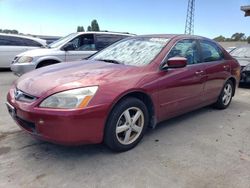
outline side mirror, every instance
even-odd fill
[[[75,50],[74,44],[70,42],[66,44],[63,48],[64,51],[70,51]]]
[[[165,70],[169,68],[182,68],[186,66],[187,64],[187,59],[183,57],[171,57],[173,58],[169,58],[166,63],[163,64],[161,68],[163,70]]]

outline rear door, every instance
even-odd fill
[[[94,40],[94,35],[92,34],[83,34],[79,36],[78,36],[70,41],[74,46],[74,50],[70,50],[65,52],[65,61],[73,61],[80,60],[89,56],[93,54],[97,51],[96,48]]]
[[[209,40],[199,40],[202,54],[202,59],[204,66],[205,64],[205,69],[207,77],[207,80],[204,89],[204,95],[203,100],[208,103],[211,102],[215,101],[218,97],[224,84],[226,79],[230,76],[231,69],[230,64],[230,60],[225,60],[224,57],[223,53],[219,46],[215,43]]]
[[[160,71],[159,88],[160,116],[160,120],[186,112],[199,107],[201,104],[205,80],[206,76],[204,64],[201,63],[201,59],[199,51],[199,47],[197,41],[193,39],[185,39],[176,43],[176,44],[168,54],[167,59],[174,57],[183,57],[187,58],[188,62],[187,66],[183,68],[170,69],[167,71]]]

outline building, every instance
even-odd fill
[[[250,5],[246,6],[241,6],[241,10],[245,12],[245,16],[250,16]]]

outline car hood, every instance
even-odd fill
[[[40,49],[29,50],[19,54],[18,56],[20,57],[21,56],[28,56],[33,57],[40,56],[44,56],[49,54],[49,55],[53,52],[59,50],[55,48],[38,48]]]
[[[15,84],[17,88],[31,95],[38,97],[52,90],[58,90],[56,91],[66,90],[72,88],[84,87],[96,85],[100,85],[100,84],[119,80],[123,75],[129,76],[138,72],[139,67],[123,65],[107,63],[98,61],[90,61],[86,61],[74,62],[69,62],[57,64],[38,69],[25,74],[18,79]]]

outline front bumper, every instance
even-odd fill
[[[32,63],[12,63],[10,69],[11,67],[11,70],[15,75],[20,76],[23,74],[33,70],[36,69],[36,65]]]
[[[24,130],[35,137],[39,139],[59,144],[66,145],[74,145],[100,143],[102,142],[103,138],[105,124],[108,113],[109,105],[105,104],[91,107],[87,107],[86,109],[74,110],[61,110],[49,109],[34,107],[28,103],[21,102],[14,99],[13,93],[9,92],[7,98],[7,106],[10,113],[12,117],[19,126]]]

